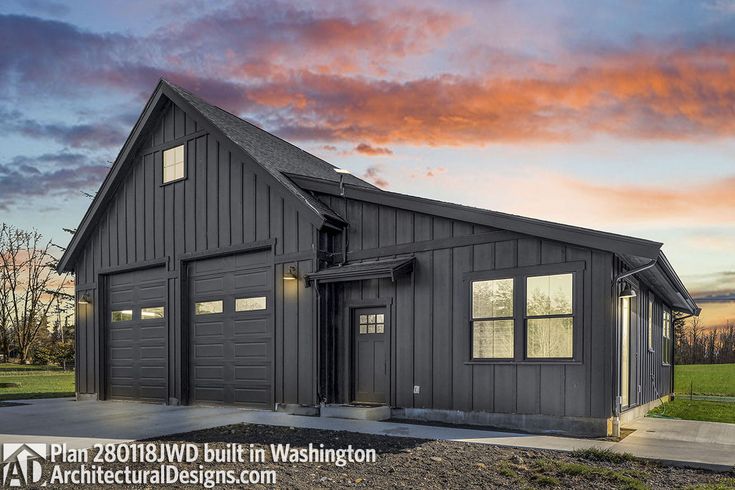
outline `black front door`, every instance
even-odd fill
[[[385,308],[361,308],[354,310],[352,324],[354,343],[354,401],[369,403],[386,403],[387,399],[387,328]]]

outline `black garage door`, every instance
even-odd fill
[[[166,318],[168,314],[166,303],[166,287],[162,268],[157,268],[111,275],[108,280],[108,297],[106,329],[106,394],[108,398],[156,401],[165,401],[167,397],[167,338]]]
[[[273,408],[273,359],[271,261],[270,252],[258,252],[198,261],[189,265],[189,309],[191,330],[190,367],[190,396],[192,402],[214,402],[245,405],[262,408]]]

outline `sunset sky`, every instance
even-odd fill
[[[71,237],[60,228],[76,228],[90,200],[79,191],[95,192],[158,80],[162,76],[338,165],[390,190],[663,241],[665,252],[693,295],[714,295],[735,300],[735,1],[488,1],[292,2],[220,2],[94,1],[4,0],[0,10],[0,220],[25,228],[33,226],[62,245]],[[735,302],[702,303],[704,325],[715,326],[735,317]]]

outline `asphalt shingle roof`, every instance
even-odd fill
[[[278,180],[293,192],[303,198],[316,211],[323,215],[339,219],[338,215],[317,199],[288,180],[287,174],[310,177],[339,183],[339,175],[335,171],[336,167],[321,159],[262,129],[257,126],[234,115],[221,108],[211,104],[182,88],[165,80],[162,81],[189,103],[236,144],[249,154]],[[344,176],[345,184],[371,189],[377,189],[371,184],[350,174]]]

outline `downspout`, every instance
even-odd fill
[[[343,255],[341,263],[338,265],[342,266],[346,263],[348,258],[349,236],[350,227],[349,223],[348,214],[348,202],[345,191],[344,184],[344,175],[340,173],[340,181],[339,186],[340,194],[343,199],[344,207],[344,215],[346,224],[343,230],[343,238],[342,243]]]
[[[613,437],[620,437],[621,394],[621,379],[620,375],[621,367],[621,344],[622,336],[621,319],[619,315],[619,311],[618,284],[624,279],[651,268],[656,265],[658,258],[655,258],[648,263],[636,268],[623,273],[617,274],[614,278],[611,286],[614,303],[616,340],[615,341],[615,367],[613,371],[615,375],[615,381],[613,384],[613,428],[612,426]]]

